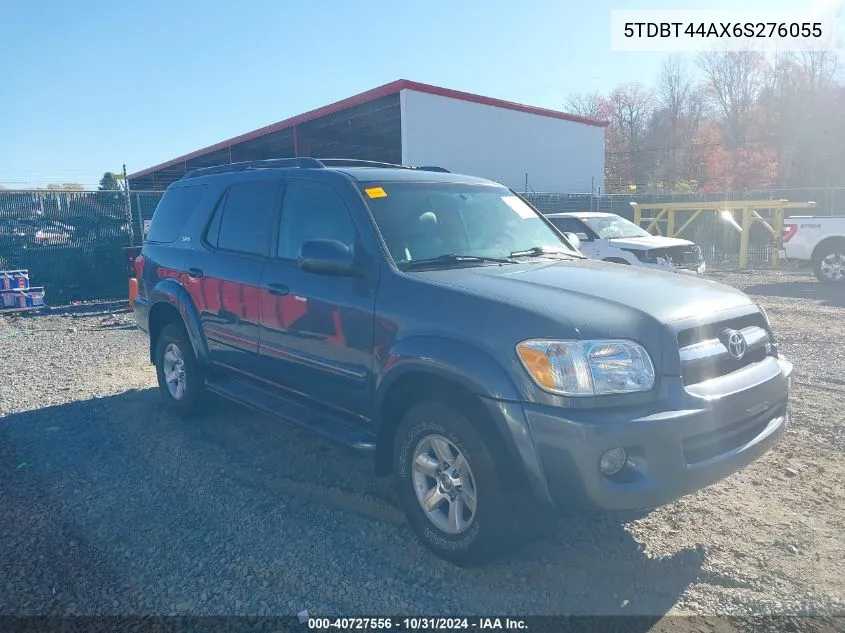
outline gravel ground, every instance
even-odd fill
[[[767,309],[785,354],[796,363],[797,383],[790,406],[791,426],[781,445],[745,470],[709,488],[628,523],[585,517],[563,518],[550,535],[518,549],[503,560],[479,569],[458,569],[435,558],[416,543],[394,501],[389,479],[373,479],[370,463],[279,422],[222,402],[208,416],[188,423],[167,414],[160,404],[144,338],[127,314],[109,306],[85,306],[39,315],[0,318],[0,614],[215,614],[290,615],[307,608],[312,615],[424,613],[435,614],[776,614],[845,615],[845,379],[845,361],[841,353],[845,291],[825,288],[803,272],[713,273],[710,277],[748,291]]]

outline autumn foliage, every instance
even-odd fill
[[[608,94],[573,95],[567,103],[568,110],[610,122],[606,135],[606,187],[609,192],[626,190],[633,184],[640,191],[727,191],[760,190],[779,187],[845,186],[845,87],[838,79],[836,57],[829,53],[794,53],[773,58],[752,52],[704,53],[693,65],[679,57],[667,59],[652,88],[635,83],[618,86]]]

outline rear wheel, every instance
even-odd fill
[[[167,408],[182,416],[188,417],[200,411],[205,388],[204,377],[185,329],[181,323],[168,323],[162,330],[158,337],[155,356],[159,388]]]
[[[813,262],[815,275],[820,282],[827,283],[845,283],[845,242],[837,242],[823,248],[814,258]]]
[[[508,519],[508,510],[517,514],[518,500],[509,498],[507,484],[498,474],[508,472],[507,468],[495,468],[489,447],[463,412],[452,404],[434,400],[427,400],[410,407],[397,428],[394,450],[394,469],[397,491],[409,522],[421,542],[436,555],[457,565],[469,565],[482,563],[499,553],[504,546],[512,543],[515,534]]]

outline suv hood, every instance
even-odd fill
[[[745,306],[756,310],[754,303],[747,295],[731,287],[707,280],[679,276],[673,273],[584,259],[549,263],[528,262],[512,265],[468,267],[412,273],[433,282],[459,288],[487,298],[518,304],[528,311],[571,324],[585,337],[637,337],[647,321],[653,326],[692,317],[706,318],[713,313]]]
[[[608,240],[612,245],[629,249],[644,250],[682,246],[688,246],[693,245],[693,242],[683,239],[658,236],[611,238]]]

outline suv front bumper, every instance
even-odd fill
[[[691,395],[676,378],[664,378],[661,393],[683,393],[671,403],[675,406],[622,409],[560,409],[535,405],[522,405],[523,413],[534,442],[548,496],[556,508],[585,505],[606,510],[639,510],[657,507],[716,482],[748,465],[775,445],[787,426],[787,402],[793,368],[787,360],[770,358],[741,377],[732,391],[727,380],[721,386],[722,394]],[[599,464],[603,452],[616,447],[625,448],[629,461],[618,475],[608,477],[602,474]]]

